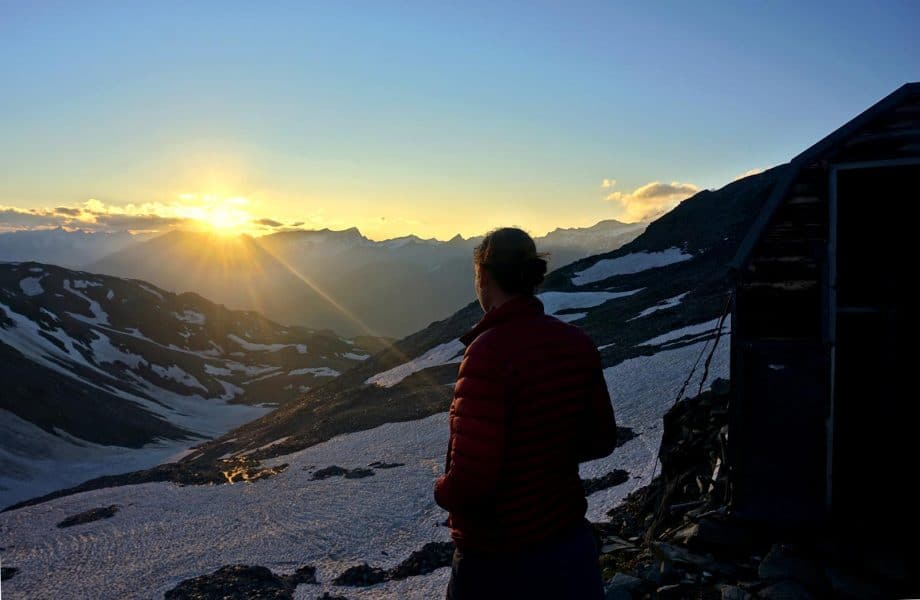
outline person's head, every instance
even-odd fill
[[[542,284],[547,268],[547,260],[548,252],[537,252],[535,243],[529,234],[519,228],[505,227],[493,230],[486,234],[483,240],[474,250],[473,256],[475,288],[480,304],[485,312],[502,304],[511,297],[519,295],[533,295],[536,287]]]

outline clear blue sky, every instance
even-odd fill
[[[337,229],[353,225],[377,239],[410,233],[445,239],[458,232],[468,237],[497,225],[518,224],[539,235],[556,226],[582,226],[621,215],[636,189],[653,181],[717,189],[745,171],[784,162],[903,83],[920,79],[920,2],[523,2],[110,2],[22,2],[0,3],[0,207],[27,209],[79,205],[92,197],[106,206],[176,204],[179,194],[246,197],[252,215]],[[614,190],[623,194],[619,203],[605,199]],[[614,187],[601,188],[603,179],[616,179]]]

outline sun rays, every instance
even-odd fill
[[[221,197],[209,194],[199,196],[192,194],[181,194],[178,199],[183,203],[175,209],[179,217],[189,220],[202,229],[223,235],[233,235],[248,232],[254,220],[254,216],[245,208],[251,203],[246,197]]]

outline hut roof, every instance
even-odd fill
[[[746,267],[755,246],[769,224],[777,208],[781,205],[789,190],[804,166],[812,163],[828,153],[884,114],[895,108],[910,98],[920,96],[920,82],[911,82],[903,85],[795,157],[785,165],[784,173],[780,176],[764,206],[745,237],[742,241],[734,258],[729,264],[729,272],[736,273]]]

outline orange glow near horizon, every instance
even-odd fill
[[[385,199],[369,202],[350,196],[331,198],[287,195],[212,182],[209,186],[193,192],[180,188],[162,194],[168,199],[154,199],[142,202],[121,204],[91,198],[75,205],[26,208],[0,204],[0,210],[24,221],[41,220],[38,226],[0,226],[0,232],[60,227],[68,231],[83,229],[89,231],[125,231],[146,235],[156,235],[179,229],[207,232],[229,237],[243,234],[258,237],[284,231],[343,231],[355,227],[367,240],[380,241],[411,235],[445,242],[459,235],[468,240],[500,226],[521,227],[536,239],[557,228],[586,228],[609,216],[592,211],[583,213],[574,212],[563,222],[540,210],[519,211],[497,203],[493,204],[481,199],[474,203],[453,203],[449,212],[426,205],[395,203]]]

